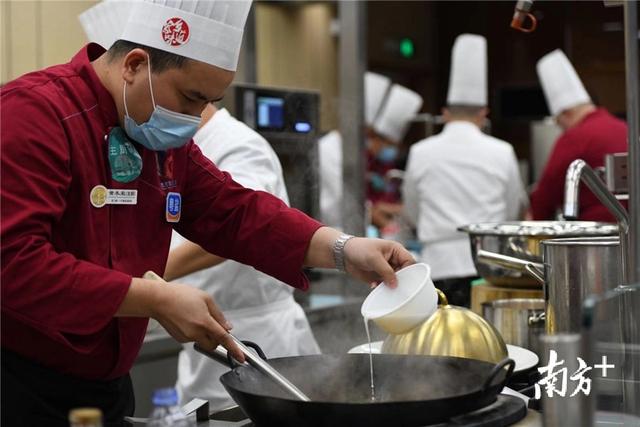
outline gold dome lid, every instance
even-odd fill
[[[508,353],[504,340],[496,329],[480,316],[468,309],[461,307],[449,305],[443,291],[437,290],[439,298],[439,306],[435,313],[420,325],[406,333],[396,335],[390,334],[384,341],[381,353],[461,357],[497,363],[507,357]]]

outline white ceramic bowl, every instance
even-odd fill
[[[367,297],[361,306],[361,313],[364,318],[372,320],[385,331],[392,334],[399,334],[407,332],[420,324],[436,311],[438,298],[434,285],[430,277],[430,267],[423,263],[414,264],[396,272],[398,286],[393,289],[383,283],[375,288]]]

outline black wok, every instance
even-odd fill
[[[373,355],[376,401],[371,400],[369,365],[369,354],[348,354],[287,357],[267,360],[270,364],[310,398],[310,402],[295,400],[275,383],[250,365],[237,366],[220,377],[221,383],[246,414],[259,426],[334,426],[341,425],[373,427],[378,426],[418,426],[440,422],[457,415],[473,411],[493,403],[512,373],[515,365],[511,359],[506,359],[497,365],[482,361],[452,357],[392,355]],[[204,351],[196,346],[197,350],[220,361],[213,353]]]

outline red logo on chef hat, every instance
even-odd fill
[[[187,43],[189,39],[190,34],[190,30],[188,24],[183,19],[178,17],[174,17],[167,20],[162,29],[162,36],[164,41],[171,46],[179,46]]]

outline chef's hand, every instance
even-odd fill
[[[344,248],[345,260],[345,267],[347,272],[354,277],[368,283],[376,283],[382,281],[392,287],[397,286],[397,281],[395,271],[415,263],[413,256],[400,244],[396,242],[381,239],[359,238],[351,238],[346,244]]]
[[[181,343],[190,342],[197,342],[203,349],[212,350],[221,345],[227,349],[236,360],[244,362],[244,355],[234,342],[229,333],[231,326],[208,293],[192,287],[176,283],[162,283],[157,281],[138,278],[134,278],[127,294],[115,316],[144,316],[156,319],[167,331],[174,338]]]
[[[233,341],[228,331],[233,327],[225,318],[223,314],[214,302],[211,296],[205,292],[187,285],[172,283],[164,286],[153,317],[178,341],[182,343],[189,342],[197,342],[203,349],[214,350],[219,344],[227,349],[236,360],[244,363],[244,356],[242,352]]]
[[[378,239],[360,238],[349,239],[344,247],[345,265],[347,272],[356,278],[367,283],[383,281],[393,288],[397,283],[394,271],[415,263],[413,256],[401,245],[396,242]],[[311,267],[335,268],[335,264],[333,252],[333,245],[341,233],[337,230],[329,227],[321,227],[313,235],[305,256],[305,265]]]

